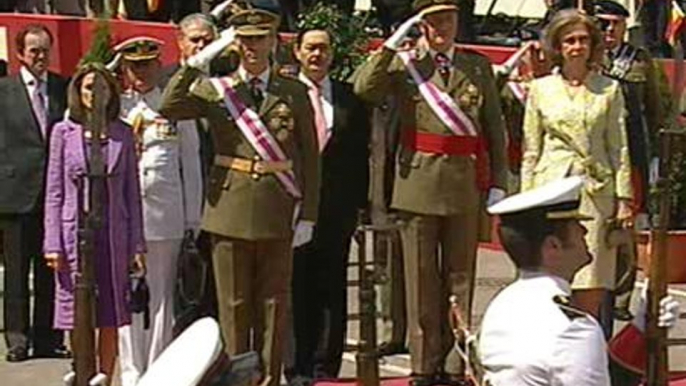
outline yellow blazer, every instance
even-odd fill
[[[524,147],[521,171],[522,179],[522,190],[528,190],[554,180],[573,175],[583,175],[587,177],[586,192],[592,196],[628,199],[632,197],[629,156],[625,128],[624,101],[619,83],[593,71],[585,81],[585,87],[572,97],[560,74],[553,74],[533,81],[529,91],[524,122]]]

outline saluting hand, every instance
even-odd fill
[[[391,36],[384,42],[384,46],[393,51],[398,51],[402,46],[405,39],[414,25],[415,25],[422,19],[423,15],[421,12],[414,15],[401,24]]]
[[[196,54],[190,57],[187,61],[187,65],[191,67],[201,69],[210,63],[210,61],[220,53],[235,40],[236,35],[234,26],[222,31],[219,38],[208,45]]]

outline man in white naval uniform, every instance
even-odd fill
[[[497,295],[488,307],[483,319],[479,340],[479,352],[487,383],[492,386],[608,386],[612,384],[606,343],[599,323],[590,315],[570,304],[570,281],[576,271],[591,261],[584,238],[586,230],[578,220],[584,218],[578,211],[579,195],[584,183],[581,178],[573,177],[560,180],[534,190],[512,196],[489,208],[489,213],[501,216],[500,236],[503,246],[519,271],[519,278]],[[660,303],[659,326],[670,328],[676,323],[679,304],[667,296]],[[642,331],[645,324],[645,302],[643,298],[633,323],[627,327],[626,331]],[[635,347],[625,347],[629,352]],[[641,378],[636,377],[636,385]],[[621,362],[612,364],[621,366]]]
[[[136,139],[139,158],[139,169],[143,202],[144,228],[148,250],[146,279],[150,290],[150,326],[145,328],[143,314],[133,314],[132,325],[120,328],[119,335],[120,364],[122,376],[122,386],[134,386],[139,378],[172,340],[173,316],[173,297],[176,280],[177,259],[184,235],[190,232],[195,236],[199,230],[202,195],[198,136],[196,130],[185,130],[161,116],[157,111],[161,102],[162,91],[158,85],[160,72],[159,49],[162,42],[148,37],[135,37],[119,44],[114,51],[121,53],[123,76],[128,89],[121,95],[122,117],[133,129]]]

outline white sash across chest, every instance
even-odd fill
[[[422,77],[414,63],[415,55],[415,51],[404,51],[397,54],[403,62],[408,70],[409,74],[417,85],[421,95],[426,101],[432,110],[439,118],[451,131],[455,136],[469,136],[474,137],[478,136],[478,132],[471,118],[456,104],[454,99],[447,93],[443,91],[430,81]]]
[[[225,106],[229,111],[237,126],[253,148],[263,160],[271,162],[280,162],[289,160],[277,141],[262,121],[257,113],[245,105],[242,101],[226,78],[211,78],[210,81],[219,94],[223,96]],[[293,170],[274,173],[277,179],[291,196],[297,200],[302,199],[302,193],[298,186]]]

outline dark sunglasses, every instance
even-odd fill
[[[608,31],[611,25],[615,26],[619,24],[620,24],[621,20],[608,19],[598,18],[598,25],[601,31],[605,32]]]
[[[188,39],[193,43],[196,44],[203,42],[206,44],[210,44],[213,40],[212,38],[207,38],[200,36],[196,37],[192,37]]]

